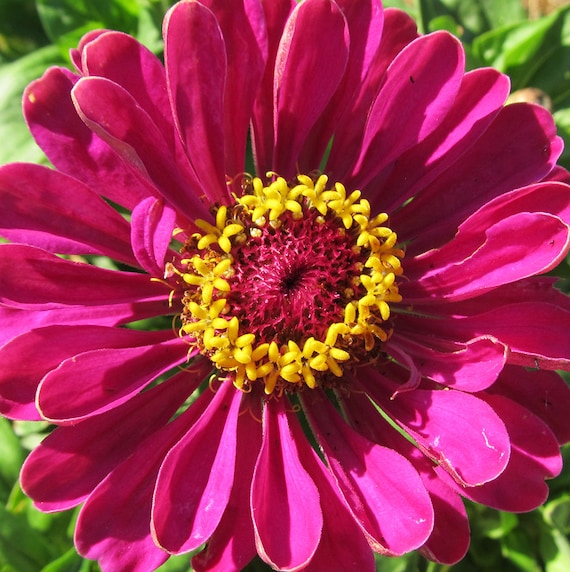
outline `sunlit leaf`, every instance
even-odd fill
[[[0,501],[5,503],[8,498],[14,482],[17,480],[20,468],[24,458],[24,452],[17,437],[14,435],[11,424],[8,420],[0,417]]]
[[[46,44],[48,40],[42,27],[36,12],[34,0],[0,0],[0,62],[14,60]]]
[[[0,164],[15,161],[23,161],[40,162],[45,159],[43,154],[32,139],[22,116],[21,101],[23,91],[30,82],[43,74],[47,67],[64,63],[59,51],[55,46],[47,46],[0,67],[0,130],[0,140],[2,144],[0,148]]]
[[[68,50],[77,46],[78,42],[85,33],[94,29],[109,29],[122,31],[130,34],[141,40],[151,49],[156,51],[160,44],[161,18],[170,3],[158,0],[37,0],[38,13],[48,36],[59,47],[63,54],[67,54]]]
[[[50,539],[39,533],[29,526],[24,514],[13,514],[0,505],[0,563],[9,564],[20,572],[37,572],[53,557]]]

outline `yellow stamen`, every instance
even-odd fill
[[[341,378],[347,365],[351,363],[351,348],[358,345],[367,352],[373,349],[377,341],[385,342],[391,332],[382,325],[390,319],[390,303],[400,301],[396,279],[402,272],[401,262],[404,252],[396,248],[397,236],[389,227],[383,226],[389,216],[383,212],[370,219],[370,203],[356,190],[348,194],[344,186],[337,182],[329,189],[327,176],[321,175],[315,180],[306,175],[298,175],[296,184],[289,186],[284,178],[268,173],[273,180],[266,185],[258,178],[249,179],[244,196],[235,197],[236,207],[219,206],[215,214],[215,225],[199,219],[195,225],[203,232],[192,235],[193,255],[182,260],[186,271],[178,270],[170,263],[164,276],[179,275],[187,286],[181,333],[193,336],[217,368],[233,372],[234,386],[243,391],[250,391],[252,382],[263,381],[265,394],[293,386],[317,387],[325,375]],[[329,324],[323,340],[312,336],[299,340],[276,340],[258,341],[255,334],[244,329],[229,303],[236,250],[249,238],[258,239],[266,230],[281,228],[283,214],[295,220],[303,216],[304,208],[318,211],[317,223],[322,224],[336,219],[339,234],[354,236],[353,252],[364,257],[357,264],[351,287],[344,290],[345,304],[339,312],[338,322]]]

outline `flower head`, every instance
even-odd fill
[[[554,369],[570,369],[570,345],[564,333],[570,323],[570,302],[544,274],[562,261],[570,246],[570,176],[555,165],[563,147],[547,111],[531,104],[504,105],[510,88],[507,78],[491,68],[465,72],[463,47],[446,31],[420,36],[404,12],[382,8],[379,0],[230,0],[182,0],[166,14],[164,64],[129,35],[105,30],[88,33],[71,56],[77,71],[53,67],[25,90],[24,110],[31,132],[55,168],[13,163],[0,169],[0,233],[12,242],[0,245],[0,411],[10,419],[47,420],[58,427],[31,453],[22,470],[22,487],[42,511],[62,510],[82,504],[75,537],[80,554],[100,561],[104,570],[154,570],[171,555],[202,549],[191,559],[195,570],[239,570],[256,555],[281,570],[373,570],[373,552],[395,556],[416,549],[437,562],[456,563],[468,550],[469,532],[462,496],[502,510],[529,511],[546,500],[546,480],[561,472],[560,444],[570,440],[570,391]],[[90,263],[98,256],[115,262],[106,268]],[[253,149],[254,165],[246,164],[248,141]]]

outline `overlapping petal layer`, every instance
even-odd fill
[[[81,504],[75,539],[80,554],[99,561],[103,571],[151,571],[175,554],[199,550],[191,560],[196,571],[240,570],[257,554],[274,569],[373,571],[373,549],[389,556],[417,549],[431,559],[451,566],[467,553],[470,529],[461,496],[504,510],[530,511],[546,499],[546,481],[561,471],[559,446],[570,440],[570,390],[555,369],[570,369],[570,301],[544,275],[566,257],[570,246],[570,174],[554,165],[563,148],[549,112],[527,103],[505,106],[510,81],[494,69],[466,71],[462,44],[445,31],[419,36],[414,22],[403,11],[383,9],[379,0],[183,0],[171,8],[164,19],[165,63],[127,34],[103,30],[88,33],[71,55],[76,71],[52,67],[24,93],[24,113],[31,132],[54,168],[18,163],[0,168],[0,234],[12,242],[0,245],[0,412],[11,419],[48,420],[58,427],[30,454],[22,471],[22,486],[41,510],[60,510]],[[307,268],[294,265],[295,248],[280,249],[258,237],[288,225],[309,261],[315,230],[333,220],[339,214],[342,241],[361,232],[351,251],[356,257],[377,239],[380,249],[393,239],[389,269],[368,274],[367,258],[355,262],[353,281],[329,299],[339,306],[333,331],[319,321],[335,312],[315,305],[317,315],[306,316],[290,303],[291,324],[319,324],[327,339],[316,343],[314,330],[276,350],[250,341],[247,327],[270,333],[281,309],[266,308],[261,325],[246,317],[230,328],[219,300],[230,290],[236,248],[248,240],[247,263],[262,270],[246,282],[252,308],[259,302],[257,281],[291,270],[280,291],[287,297]],[[334,189],[311,224],[294,226],[313,205],[308,185],[302,202],[258,191],[253,174],[243,176],[250,146],[259,181],[284,181],[288,191],[325,173]],[[387,301],[372,294],[381,318],[362,335],[366,292],[353,300],[354,289],[377,286],[371,276],[387,284]],[[298,367],[308,381],[301,391],[294,374],[274,390],[260,382],[278,365],[283,373]],[[319,288],[326,291],[342,271],[337,253],[329,247]],[[259,202],[254,232],[246,237],[244,213],[248,200]],[[227,360],[209,361],[215,348],[224,349],[229,341],[238,349]],[[368,232],[387,213],[386,234]],[[242,365],[250,385],[236,383],[236,372]]]

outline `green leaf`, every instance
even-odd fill
[[[25,455],[19,441],[13,431],[11,423],[5,419],[0,417],[0,457],[2,460],[0,464],[0,501],[5,504],[12,489],[14,482],[18,479],[19,471],[24,459]]]
[[[82,36],[90,30],[99,29],[106,29],[122,31],[130,34],[138,39],[153,51],[158,52],[161,48],[161,30],[162,18],[171,3],[164,0],[37,0],[38,14],[51,41],[58,46],[63,54],[67,54],[68,50],[77,46]]]
[[[37,572],[48,562],[52,560],[53,556],[49,538],[43,536],[29,526],[24,514],[14,514],[0,505],[0,564],[7,564],[12,566],[19,572]]]
[[[527,15],[520,0],[504,0],[500,1],[494,0],[479,0],[479,4],[490,29],[496,28],[527,20]],[[467,4],[471,2],[463,2]]]
[[[543,512],[544,518],[546,522],[564,534],[570,534],[570,495],[565,495],[550,502],[544,507]]]
[[[188,572],[190,568],[189,563],[192,555],[185,554],[180,556],[172,556],[161,566],[157,570],[157,572]]]
[[[0,164],[15,161],[46,162],[45,158],[42,152],[37,146],[29,133],[22,115],[21,102],[22,94],[26,86],[33,80],[41,76],[50,65],[60,65],[64,63],[57,48],[53,46],[48,46],[40,49],[15,61],[0,67],[0,140],[2,144],[0,148]]]
[[[550,529],[547,534],[543,534],[540,545],[540,552],[545,564],[545,572],[568,572],[570,569],[570,544],[567,538],[559,531],[555,529]]]
[[[90,570],[95,569],[95,563],[85,560],[77,554],[75,548],[71,548],[61,556],[41,569],[41,572],[87,572]]]
[[[493,66],[511,77],[513,90],[529,87],[537,87],[546,92],[552,99],[557,108],[565,101],[570,103],[570,6],[543,18],[505,27],[489,32],[475,39],[472,46],[474,55],[487,65]]]
[[[413,0],[383,0],[382,5],[383,3],[384,8],[396,8],[404,11],[411,15],[416,21],[418,17],[418,11],[416,5],[418,3]]]
[[[406,554],[397,558],[380,556],[382,555],[375,554],[376,565],[376,569],[385,572],[418,572],[419,568],[419,556],[417,552],[411,552],[413,553]]]
[[[436,21],[441,17],[445,17],[456,22],[453,28],[445,27],[459,36],[466,42],[471,42],[474,37],[495,27],[513,23],[525,19],[526,15],[519,0],[503,0],[499,2],[492,0],[418,0],[420,28],[425,31],[439,29]]]
[[[542,572],[532,546],[526,533],[523,530],[517,529],[512,531],[501,541],[502,550],[504,557],[512,562],[521,570],[528,572]]]
[[[570,107],[554,112],[554,119],[558,133],[565,141],[564,150],[558,161],[558,163],[567,169],[570,169]]]
[[[0,61],[12,61],[48,43],[48,41],[37,14],[34,0],[0,0]]]

